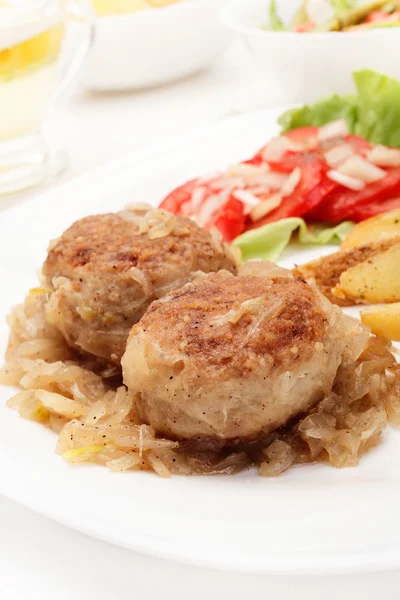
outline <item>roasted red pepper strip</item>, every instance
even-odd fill
[[[174,214],[182,214],[182,208],[185,203],[191,200],[192,195],[197,186],[197,179],[189,181],[183,185],[173,190],[160,204],[160,208],[167,210]]]
[[[268,165],[274,170],[289,173],[301,163],[304,162],[306,156],[310,156],[310,160],[314,159],[318,151],[314,152],[308,151],[306,153],[301,151],[300,152],[286,151],[278,161],[265,161],[263,158],[263,152],[268,146],[268,144],[260,149],[248,163],[258,165],[264,162],[268,162]],[[315,127],[303,127],[286,133],[285,136],[295,143],[305,143],[307,140],[316,138],[319,129]]]
[[[329,148],[341,143],[340,139],[318,142],[318,127],[303,127],[290,132],[285,135],[294,142],[306,146],[304,151],[287,151],[276,162],[263,160],[265,146],[244,164],[260,165],[267,163],[274,172],[289,173],[298,167],[301,171],[300,180],[293,193],[283,199],[279,207],[256,222],[245,216],[246,206],[232,194],[210,217],[204,226],[208,229],[215,227],[221,231],[225,240],[230,241],[245,230],[254,228],[284,218],[295,216],[305,216],[310,220],[319,220],[337,222],[347,219],[358,221],[400,205],[400,167],[389,169],[386,176],[380,181],[366,185],[363,191],[353,191],[330,180],[327,176],[328,166],[325,160],[325,155]],[[160,206],[174,213],[189,216],[196,216],[210,197],[219,194],[219,188],[210,181],[191,180],[168,195]],[[362,138],[351,134],[344,137],[341,142],[351,144],[355,153],[365,156],[372,146]],[[266,188],[265,193],[255,192],[261,203],[273,193]],[[204,192],[199,198],[194,193],[200,186]],[[252,193],[252,188],[246,185],[242,188]],[[217,177],[214,183],[219,183]]]
[[[318,127],[310,126],[303,127],[297,128],[284,134],[287,137],[292,141],[298,143],[302,143],[311,138],[316,138],[318,134]]]
[[[372,148],[372,147],[367,140],[358,136],[351,134],[350,134],[346,136],[345,141],[352,146],[354,151],[357,153],[361,154],[365,154],[366,152]]]
[[[231,241],[245,230],[245,222],[244,207],[242,203],[231,195],[223,206],[215,212],[204,226],[208,230],[215,226],[222,234],[225,241]],[[172,191],[162,202],[159,207],[176,214],[186,215],[185,204],[191,201],[193,193],[197,187],[200,187],[198,180],[192,180]],[[206,191],[201,205],[215,192],[205,184],[200,186]]]
[[[398,197],[390,198],[381,202],[366,204],[368,205],[361,206],[355,209],[352,214],[352,220],[358,222],[388,211],[398,208],[400,208],[400,196],[396,196]]]
[[[274,170],[282,172],[290,172],[306,159],[313,161],[317,155],[324,160],[324,153],[326,149],[323,144],[317,144],[314,148],[304,151],[297,152],[289,150],[284,153],[278,161],[267,161],[270,167]],[[318,128],[314,127],[305,127],[291,131],[284,135],[292,141],[301,144],[309,140],[317,138]],[[355,135],[350,134],[343,138],[343,143],[347,143],[351,145],[356,153],[364,154],[372,147],[367,141],[360,137]],[[263,151],[268,145],[258,152],[249,162],[252,164],[259,164],[263,162]]]
[[[225,241],[230,242],[243,232],[245,228],[245,217],[243,203],[231,196],[227,203],[222,208],[217,211],[206,225],[206,229],[210,229],[214,227],[220,231]]]
[[[296,216],[300,216],[312,210],[321,203],[324,198],[336,185],[327,178],[325,174],[325,168],[323,162],[318,158],[311,161],[304,161],[301,167],[301,178],[299,183],[291,195],[282,199],[280,206],[260,220],[248,224],[247,229],[253,229],[263,225],[269,223],[285,218]]]
[[[374,206],[379,205],[388,200],[400,195],[400,167],[390,169],[387,175],[382,179],[376,182],[368,184],[363,190],[359,191],[350,190],[342,186],[338,186],[330,193],[326,196],[324,200],[318,208],[313,210],[311,215],[313,219],[323,220],[334,223],[347,219],[354,220],[359,220],[363,210],[367,213],[369,205]]]

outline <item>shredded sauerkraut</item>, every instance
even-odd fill
[[[270,435],[264,446],[217,453],[189,453],[175,441],[158,438],[152,428],[139,422],[135,413],[132,397],[119,380],[119,371],[115,366],[99,372],[98,365],[88,363],[67,347],[60,333],[45,320],[44,307],[48,298],[46,289],[36,288],[27,297],[24,304],[15,307],[9,318],[10,334],[5,366],[0,372],[0,384],[19,386],[22,390],[7,402],[24,418],[38,422],[53,430],[58,435],[57,452],[70,463],[93,462],[106,465],[111,471],[150,470],[165,478],[172,474],[232,474],[256,464],[262,476],[276,476],[296,464],[324,461],[336,467],[355,466],[362,454],[378,443],[382,431],[388,422],[400,426],[400,370],[391,351],[391,345],[381,338],[371,337],[366,348],[356,361],[349,359],[340,368],[332,391],[314,408],[291,425]],[[256,307],[247,306],[250,311]]]
[[[271,437],[271,442],[263,452],[264,459],[260,467],[260,474],[266,476],[276,476],[290,467],[300,463],[308,463],[318,461],[325,461],[336,467],[355,466],[363,454],[379,442],[380,436],[388,421],[395,425],[400,425],[400,369],[391,351],[391,344],[382,338],[370,337],[367,347],[356,362],[350,359],[340,367],[332,390],[318,405],[289,427],[274,433]]]

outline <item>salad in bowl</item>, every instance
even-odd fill
[[[317,33],[333,31],[340,32],[359,31],[385,27],[395,27],[400,25],[400,4],[399,0],[390,1],[386,0],[370,0],[366,2],[360,2],[360,0],[303,0],[290,20],[286,25],[278,13],[275,0],[270,0],[269,9],[269,21],[266,29],[277,31],[292,31],[300,33],[308,32]]]
[[[227,27],[241,36],[252,53],[268,90],[271,103],[276,105],[300,102],[314,102],[325,96],[336,93],[351,93],[353,87],[351,72],[366,68],[378,71],[395,78],[400,78],[400,64],[397,59],[400,49],[400,31],[397,25],[399,13],[397,0],[390,4],[381,0],[356,0],[309,0],[305,2],[289,0],[226,0],[221,12],[221,19]]]

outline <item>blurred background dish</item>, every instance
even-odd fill
[[[388,4],[388,0],[300,0],[290,18],[282,19],[275,0],[269,0],[268,13],[268,21],[265,25],[265,29],[275,31],[294,31],[300,33],[313,33],[364,30],[379,28],[398,27],[400,23],[400,0],[392,0]]]
[[[351,72],[363,68],[370,68],[398,78],[400,77],[400,63],[398,59],[400,48],[400,31],[399,27],[340,32],[334,31],[311,33],[299,33],[291,31],[267,30],[270,4],[268,0],[227,0],[221,10],[222,22],[231,30],[241,35],[245,42],[252,52],[266,84],[274,90],[274,102],[278,103],[311,102],[334,93],[347,93],[353,91]],[[276,0],[276,9],[284,24],[289,23],[301,3],[290,0]]]
[[[120,90],[138,88],[163,84],[198,71],[212,62],[219,53],[227,47],[232,35],[219,21],[218,14],[222,0],[92,0],[98,16],[95,47],[89,58],[83,80],[84,86],[96,90]]]
[[[159,8],[173,4],[182,0],[91,0],[95,11],[98,16],[107,16],[121,14],[126,14],[143,10],[150,8]]]

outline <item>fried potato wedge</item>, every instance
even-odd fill
[[[374,242],[396,237],[400,237],[400,209],[396,209],[385,213],[384,213],[361,222],[354,227],[341,245],[341,249],[345,250]]]
[[[393,242],[392,246],[385,250],[374,254],[367,259],[346,270],[340,275],[339,282],[332,290],[332,295],[339,299],[348,301],[353,299],[353,303],[391,303],[400,301],[400,241]]]
[[[361,321],[366,325],[370,327],[372,332],[376,335],[381,336],[393,341],[400,341],[400,302],[383,306],[378,306],[365,309],[361,312]]]
[[[350,269],[370,260],[374,257],[387,250],[393,246],[393,240],[387,239],[376,243],[373,243],[343,251],[343,250],[310,262],[304,265],[296,267],[293,272],[307,281],[316,285],[325,296],[333,303],[343,306],[347,306],[367,302],[360,298],[348,297],[343,290],[337,291],[336,289],[343,274]]]

